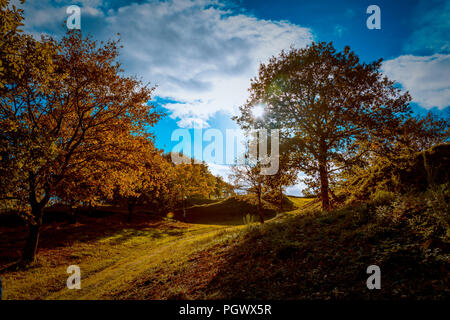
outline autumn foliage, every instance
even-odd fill
[[[421,121],[411,116],[410,98],[409,92],[403,92],[396,84],[380,72],[382,59],[369,63],[362,63],[356,54],[347,46],[340,52],[335,49],[332,43],[313,43],[305,48],[299,49],[292,48],[273,57],[266,63],[260,65],[259,73],[251,82],[249,100],[240,108],[241,114],[235,119],[244,130],[264,128],[269,129],[279,129],[281,137],[281,159],[288,169],[303,172],[307,177],[305,181],[312,189],[314,194],[320,194],[322,206],[325,210],[329,210],[336,199],[335,193],[337,181],[344,182],[343,174],[351,172],[357,167],[363,168],[372,163],[377,154],[383,157],[403,152],[411,155],[413,151],[419,151],[433,143],[443,142],[448,136],[448,122],[434,119],[431,115]],[[253,107],[263,105],[265,112],[263,118],[255,118],[252,114]]]
[[[260,298],[261,291],[237,277],[242,269],[263,284],[266,296],[277,299],[285,296],[271,295],[274,287],[283,293],[293,289],[289,277],[300,283],[316,280],[323,265],[331,266],[337,261],[343,271],[352,263],[366,266],[370,261],[359,253],[360,248],[373,253],[373,238],[385,240],[386,230],[400,235],[403,229],[413,241],[448,247],[449,235],[448,177],[449,139],[448,120],[435,118],[431,114],[423,118],[413,117],[410,103],[412,97],[380,72],[382,60],[365,63],[347,46],[340,52],[330,43],[313,43],[304,48],[283,51],[260,66],[258,75],[251,81],[248,100],[234,119],[246,133],[259,129],[278,129],[280,133],[280,149],[278,170],[274,175],[261,175],[262,159],[249,159],[232,169],[233,185],[212,174],[207,164],[191,159],[175,165],[170,155],[156,148],[156,137],[150,130],[164,115],[151,102],[157,88],[123,72],[119,59],[120,40],[98,42],[76,30],[69,31],[60,39],[44,36],[39,40],[22,31],[23,12],[4,0],[0,0],[0,201],[2,207],[20,216],[29,228],[22,256],[23,265],[34,262],[38,251],[40,234],[46,209],[54,205],[64,205],[70,214],[70,227],[76,226],[78,212],[100,206],[126,209],[127,214],[121,223],[128,225],[143,218],[138,211],[143,207],[156,214],[167,228],[177,218],[177,228],[187,229],[187,223],[219,222],[207,214],[212,212],[229,224],[241,224],[242,216],[250,228],[244,245],[217,264],[227,261],[225,279],[233,285],[223,290],[223,297],[232,298],[235,288],[251,293],[250,298]],[[284,206],[295,207],[284,195],[286,188],[296,183],[299,173],[303,173],[311,196],[320,199],[323,212],[310,211],[310,217],[293,217],[282,222]],[[348,258],[337,259],[335,248],[346,250],[349,242],[353,243]],[[316,292],[303,287],[303,292],[291,292],[291,297],[313,297]],[[262,225],[267,217],[280,220],[256,227],[251,222],[256,212]],[[264,115],[256,118],[251,111],[256,106],[264,106]],[[334,285],[328,289],[325,298],[341,295]],[[196,201],[223,200],[214,204],[189,206]],[[407,250],[411,239],[399,237],[398,242]],[[380,250],[384,262],[389,263],[390,255]],[[255,195],[235,195],[235,189]],[[221,236],[215,231],[203,240]],[[418,194],[423,197],[418,203],[412,200]],[[384,222],[393,223],[390,229],[384,229]],[[282,266],[280,272],[275,272],[273,266]],[[315,248],[321,248],[322,254],[317,256]],[[165,250],[172,255],[172,249],[166,246]],[[304,255],[312,252],[311,261]]]
[[[61,202],[69,207],[76,222],[76,208],[81,205],[95,206],[100,203],[113,203],[126,204],[129,211],[128,221],[132,218],[133,208],[139,204],[156,202],[158,207],[174,205],[183,197],[198,194],[208,196],[216,191],[216,179],[205,166],[188,164],[175,167],[154,145],[154,137],[147,129],[155,124],[162,115],[150,102],[154,88],[133,77],[125,76],[118,61],[119,41],[97,42],[75,30],[69,32],[60,41],[46,36],[37,40],[21,31],[22,11],[8,7],[8,2],[2,1],[0,14],[1,26],[0,33],[2,48],[0,58],[0,79],[1,175],[0,190],[1,198],[27,222],[30,232],[23,252],[23,261],[27,263],[34,260],[37,250],[44,209],[52,203]]]

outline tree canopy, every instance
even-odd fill
[[[381,60],[370,63],[361,63],[356,54],[347,47],[341,52],[336,51],[331,43],[314,43],[302,49],[292,48],[288,51],[283,51],[277,56],[271,58],[267,64],[261,64],[258,76],[251,81],[249,101],[240,108],[242,114],[236,118],[242,128],[247,129],[264,127],[280,129],[283,154],[292,167],[296,167],[310,176],[319,177],[322,204],[325,209],[330,209],[329,185],[330,175],[358,162],[367,151],[367,141],[387,141],[411,112],[409,105],[410,97],[408,93],[404,93],[390,80],[380,72]],[[256,105],[262,105],[265,110],[263,119],[255,119],[251,112]]]

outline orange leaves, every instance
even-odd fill
[[[155,151],[147,129],[159,120],[159,115],[148,102],[154,89],[131,77],[125,77],[116,61],[118,54],[115,40],[99,46],[89,38],[83,38],[79,32],[71,31],[57,44],[51,39],[36,41],[31,38],[21,42],[20,36],[14,40],[19,54],[29,66],[21,77],[11,75],[9,85],[14,91],[4,92],[0,110],[1,128],[2,153],[9,154],[9,161],[2,161],[1,172],[14,171],[15,181],[11,175],[9,193],[13,193],[25,203],[31,198],[44,207],[50,196],[72,201],[84,201],[96,198],[111,198],[119,185],[123,193],[133,193],[135,189],[145,186],[143,178],[146,174],[145,161],[153,159]],[[31,65],[32,61],[38,61],[41,65]],[[43,51],[52,49],[51,54]],[[4,56],[0,56],[3,65]]]
[[[210,180],[208,182],[208,174],[211,174],[203,164],[189,164],[183,163],[176,166],[174,181],[180,197],[191,197],[196,195],[199,196],[206,197],[214,191],[215,183]]]

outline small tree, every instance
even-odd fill
[[[156,149],[151,141],[139,137],[135,137],[135,144],[141,146],[138,151],[125,155],[123,160],[130,164],[124,168],[119,167],[114,170],[108,170],[112,173],[104,179],[112,188],[109,198],[116,200],[124,201],[128,209],[128,215],[127,222],[131,221],[134,208],[140,204],[147,203],[159,197],[160,193],[167,191],[167,178],[169,173],[167,170],[168,165],[165,159],[161,156],[160,151]]]
[[[297,172],[296,168],[291,168],[293,167],[288,166],[286,162],[281,161],[278,171],[274,175],[270,175],[266,176],[265,183],[270,191],[278,198],[278,205],[281,212],[283,209],[283,203],[284,197],[283,193],[286,187],[293,185],[297,180]]]
[[[264,218],[262,210],[262,197],[266,189],[265,183],[268,176],[261,174],[262,166],[260,161],[256,159],[249,159],[249,157],[245,157],[244,164],[238,165],[233,166],[230,178],[234,183],[236,189],[244,189],[255,194],[257,196],[258,206],[258,214],[261,225],[264,223]]]
[[[197,196],[208,197],[213,191],[215,186],[211,185],[207,175],[205,173],[205,168],[202,164],[183,163],[176,165],[174,175],[174,183],[172,192],[177,200],[181,203],[183,212],[183,218],[186,219],[186,199],[193,196]]]
[[[214,190],[214,194],[217,199],[225,198],[230,196],[235,193],[234,192],[234,187],[229,183],[225,181],[219,176],[217,176],[216,179],[216,186]]]

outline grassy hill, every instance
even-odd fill
[[[256,196],[250,195],[235,195],[219,202],[197,205],[192,206],[186,209],[186,222],[190,223],[201,224],[234,225],[240,225],[244,224],[243,219],[247,214],[253,216],[255,221],[259,220],[256,217],[258,213],[257,208],[257,200]],[[262,201],[263,213],[265,220],[275,217],[277,210],[276,206],[264,200]],[[175,218],[182,220],[183,217],[181,209],[175,212]]]
[[[106,219],[81,216],[78,224],[71,225],[54,222],[44,228],[38,262],[26,270],[1,270],[5,299],[297,299],[449,299],[449,293],[449,230],[446,222],[445,202],[439,201],[439,196],[449,197],[448,190],[440,193],[431,192],[382,201],[378,199],[368,203],[343,208],[327,213],[319,211],[313,199],[290,198],[299,209],[283,213],[272,212],[271,218],[263,226],[257,223],[242,225],[241,214],[252,208],[251,201],[234,198],[220,202],[191,207],[188,211],[188,222],[182,222],[170,219],[152,218],[144,211],[137,212],[132,223],[124,223],[126,211],[113,214]],[[66,267],[72,264],[78,264],[82,271],[82,290],[68,290],[65,285],[67,278]],[[373,263],[381,268],[381,290],[368,290],[366,286],[366,268]],[[19,243],[21,231],[2,229],[0,235],[0,251],[13,253],[10,243]]]
[[[450,270],[448,234],[441,230],[434,234],[423,225],[423,221],[433,208],[433,204],[427,204],[428,194],[424,198],[406,197],[391,204],[394,217],[383,216],[384,205],[372,203],[340,209],[327,213],[317,210],[301,209],[281,215],[263,225],[255,224],[239,229],[230,229],[207,248],[194,253],[181,267],[164,273],[166,281],[162,288],[154,285],[158,278],[153,275],[138,280],[133,284],[137,289],[132,293],[123,291],[117,295],[121,298],[206,299],[362,299],[373,300],[420,299],[448,299],[450,295],[450,283],[448,275]],[[375,264],[382,269],[382,290],[367,290],[367,267]]]

